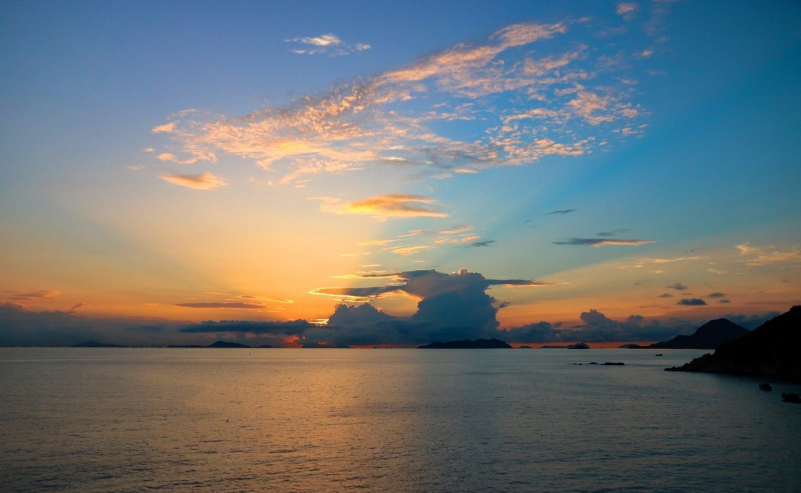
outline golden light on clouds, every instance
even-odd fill
[[[163,180],[176,185],[199,190],[213,190],[226,185],[225,181],[210,172],[199,174],[171,175],[165,175],[161,177]]]
[[[440,218],[449,217],[446,213],[429,206],[439,204],[437,200],[413,194],[387,194],[338,205],[338,199],[329,199],[320,208],[325,212],[340,214],[368,215],[380,220],[387,218],[433,217]]]

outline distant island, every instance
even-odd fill
[[[243,344],[219,340],[207,346],[199,345],[172,345],[166,347],[170,348],[251,348],[251,346]],[[272,346],[267,345],[263,345],[256,348],[271,348]]]
[[[511,348],[513,347],[503,341],[494,338],[492,339],[477,339],[473,341],[467,340],[461,340],[445,342],[433,342],[427,345],[419,346],[418,349],[502,349]]]
[[[724,344],[738,339],[752,332],[726,319],[722,318],[710,321],[698,328],[694,334],[690,335],[679,335],[668,341],[655,343],[645,347],[652,349],[716,349]]]
[[[117,348],[128,347],[126,346],[110,343],[100,343],[95,341],[87,341],[80,343],[76,344],[72,347],[93,348]]]
[[[567,349],[590,349],[590,346],[582,342],[580,342],[575,344],[566,346]]]
[[[666,368],[666,371],[676,371],[699,372],[785,378],[801,382],[801,359],[798,354],[801,343],[801,306],[794,306],[787,312],[766,322],[751,332],[740,338],[722,345],[712,354],[707,354],[678,367]]]

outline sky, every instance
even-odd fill
[[[485,2],[4,2],[0,9],[0,61],[5,68],[0,98],[0,345],[68,345],[86,340],[143,345],[206,343],[218,338],[279,346],[414,345],[438,340],[495,337],[515,343],[656,341],[692,331],[707,320],[724,317],[751,328],[801,302],[801,17],[801,4],[794,1],[526,1]]]

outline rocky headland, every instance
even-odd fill
[[[784,378],[801,382],[801,357],[798,352],[801,347],[801,306],[794,306],[789,311],[770,320],[751,332],[740,338],[722,345],[712,354],[707,354],[678,367],[666,368],[666,371],[677,371],[700,372]]]

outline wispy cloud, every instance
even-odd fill
[[[606,237],[613,237],[623,233],[629,232],[631,230],[629,229],[615,229],[615,230],[603,232],[596,233],[597,236]]]
[[[678,291],[684,291],[690,288],[687,286],[679,282],[676,282],[676,283],[666,286],[667,288],[674,289]]]
[[[263,309],[268,308],[264,305],[254,303],[234,302],[196,302],[192,303],[178,303],[176,306],[187,308],[208,309]]]
[[[297,54],[306,55],[328,54],[335,56],[347,55],[356,52],[368,50],[372,47],[369,44],[361,43],[350,44],[345,42],[340,38],[333,34],[324,34],[319,36],[307,37],[298,37],[285,40],[285,42],[293,44],[292,52]]]
[[[7,298],[14,301],[30,301],[46,299],[51,299],[55,298],[60,295],[60,291],[50,290],[38,290],[34,291],[22,292],[14,293]]]
[[[393,253],[398,255],[405,256],[413,255],[419,253],[424,250],[431,248],[425,245],[420,245],[416,246],[395,247],[388,250]]]
[[[328,200],[320,208],[326,213],[368,215],[377,219],[421,217],[437,217],[442,218],[449,215],[430,206],[439,203],[435,199],[409,194],[386,194],[343,204],[339,204],[334,200]]]
[[[617,4],[616,12],[624,18],[628,20],[633,18],[634,14],[639,10],[639,4],[632,2],[622,2]]]
[[[485,240],[483,241],[479,241],[475,242],[470,246],[477,247],[488,247],[490,246],[496,242],[495,240]]]
[[[565,209],[561,210],[557,210],[546,213],[545,215],[562,215],[571,213],[576,211],[578,209]]]
[[[559,22],[551,24],[521,23],[505,27],[478,43],[463,43],[419,59],[404,67],[336,85],[318,95],[301,98],[284,107],[268,107],[239,118],[193,111],[174,116],[173,120],[153,128],[154,133],[171,136],[184,156],[169,152],[160,153],[159,159],[185,164],[216,160],[218,154],[225,153],[254,160],[261,168],[283,172],[281,183],[289,183],[309,174],[338,173],[383,165],[397,165],[433,168],[432,176],[450,176],[443,169],[460,173],[477,171],[485,167],[528,164],[550,155],[579,156],[613,137],[611,130],[619,130],[644,113],[637,105],[627,100],[629,88],[621,86],[597,53],[580,42],[567,43],[569,50],[543,57],[534,55],[534,45],[567,34],[571,28],[590,42],[597,42],[587,22]],[[453,132],[435,130],[429,123],[468,119],[482,127],[479,140],[458,140]],[[303,53],[322,52],[350,46],[333,34],[288,40],[302,46]]]
[[[402,237],[411,237],[421,235],[456,235],[468,232],[473,230],[473,226],[467,225],[458,225],[447,228],[433,229],[421,229],[411,230],[407,233],[399,236]]]
[[[67,311],[67,313],[74,313],[78,311],[80,309],[90,305],[87,303],[80,302],[72,305]]]
[[[212,190],[226,185],[225,181],[210,172],[199,174],[171,175],[164,175],[160,177],[170,183],[189,188],[200,190]]]
[[[735,246],[743,257],[744,255],[746,265],[753,266],[760,266],[770,264],[801,263],[801,248],[795,247],[789,250],[778,250],[767,247],[754,247],[747,243]]]
[[[399,239],[381,239],[377,240],[369,240],[355,243],[360,246],[381,246],[400,241]]]
[[[661,264],[678,262],[685,261],[698,260],[704,257],[695,256],[693,257],[687,257],[665,258],[643,258],[639,259],[639,262],[645,264]]]
[[[607,245],[620,246],[638,246],[646,244],[655,243],[653,240],[631,239],[620,239],[598,238],[572,238],[572,239],[561,241],[555,241],[554,244],[561,245],[573,245],[598,247]]]

